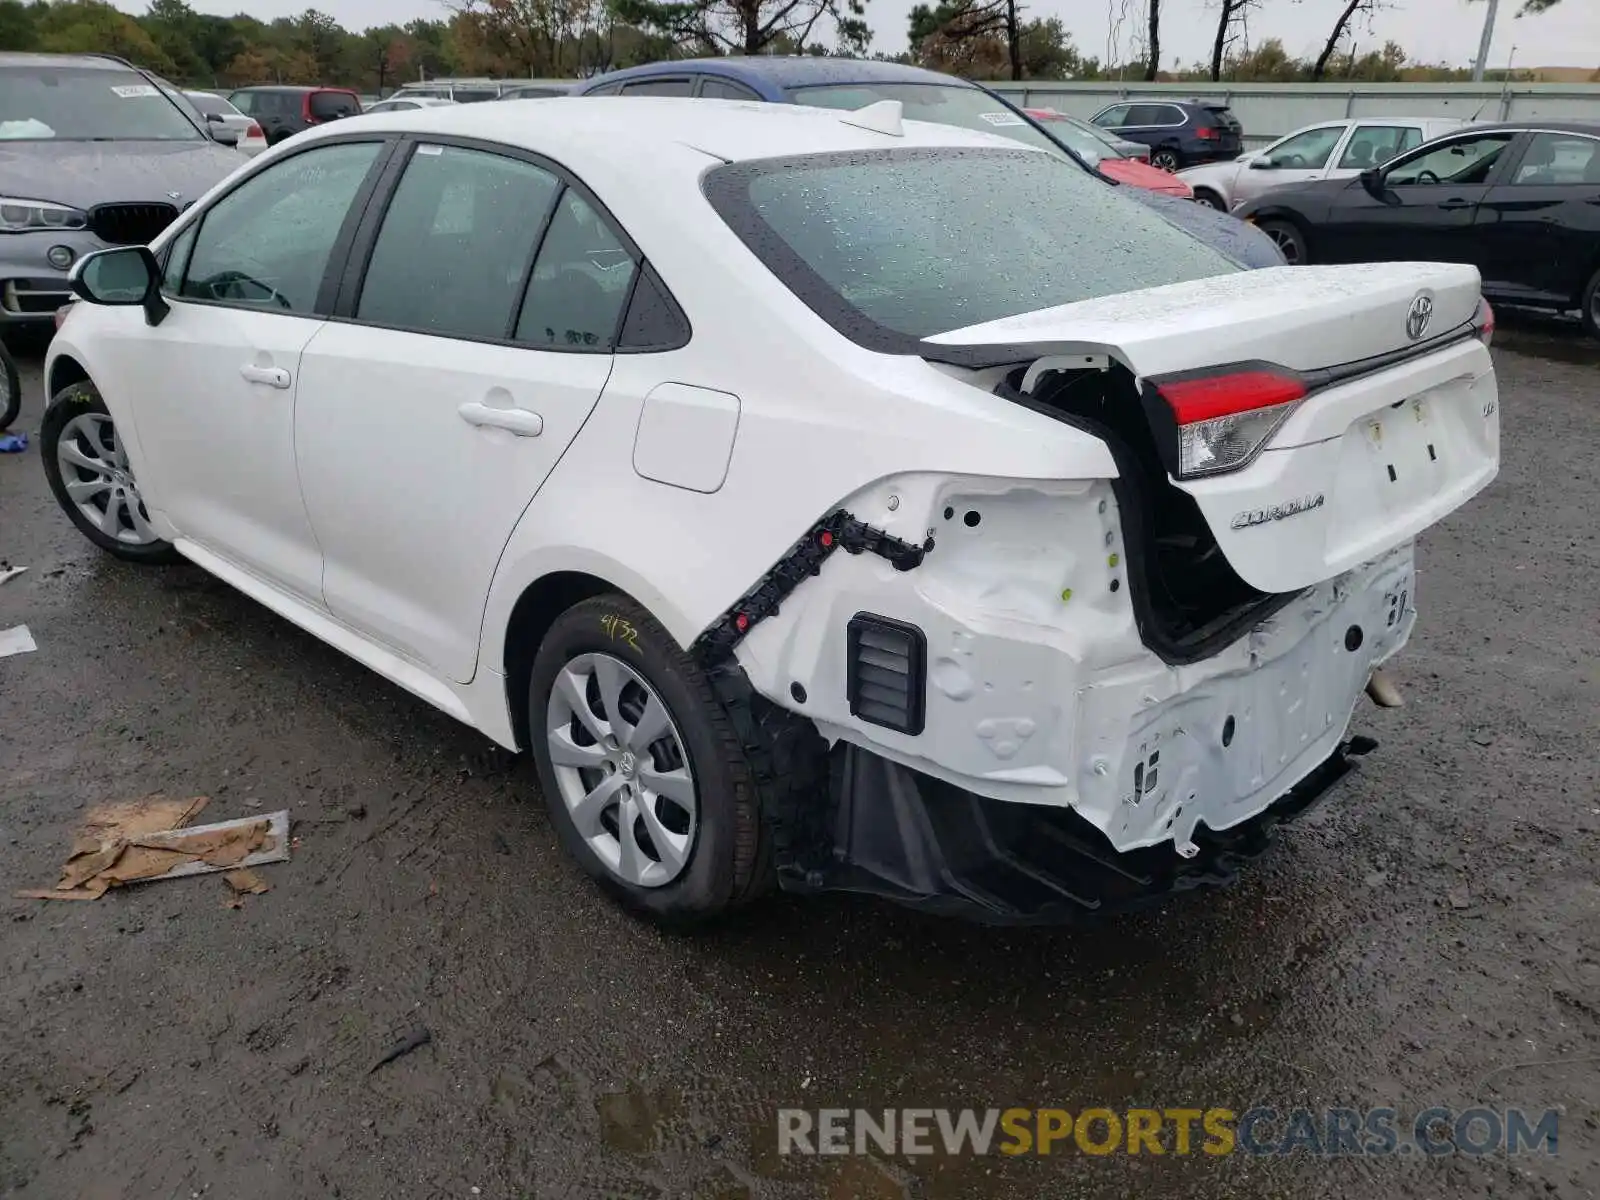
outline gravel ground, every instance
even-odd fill
[[[27,622],[40,648],[0,666],[0,1196],[95,1199],[121,1197],[876,1197],[1277,1196],[1593,1196],[1600,1192],[1600,734],[1600,481],[1595,472],[1600,354],[1554,326],[1503,327],[1500,349],[1505,467],[1492,491],[1427,535],[1420,550],[1420,629],[1394,671],[1407,706],[1356,714],[1381,749],[1234,888],[1093,928],[995,933],[849,899],[770,902],[723,931],[686,940],[657,933],[612,910],[565,860],[537,802],[532,769],[191,567],[133,570],[94,552],[54,508],[34,450],[0,458],[0,557],[31,570],[0,588],[0,628]],[[776,1155],[778,1107],[1138,1106],[1467,1108],[1477,1103],[1561,1112],[1559,1155],[1344,1158],[1149,1155],[800,1160]],[[12,889],[52,883],[72,829],[88,805],[156,792],[213,797],[207,820],[291,808],[297,842],[292,863],[262,869],[273,889],[230,911],[216,876],[130,888],[88,905],[12,900]],[[423,1027],[432,1041],[374,1071],[387,1048]],[[36,432],[42,407],[35,359],[22,428]]]

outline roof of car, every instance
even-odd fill
[[[722,76],[748,83],[764,83],[780,87],[877,82],[925,83],[952,86],[974,86],[966,80],[908,65],[878,61],[827,56],[787,56],[763,55],[718,57],[659,62],[612,72],[590,79],[585,86],[611,81],[685,73],[698,73]]]
[[[352,89],[333,85],[304,85],[264,84],[262,85],[248,85],[232,89],[232,92],[266,92],[299,93],[330,91],[356,95]]]
[[[99,69],[125,71],[136,69],[130,63],[115,56],[91,53],[59,54],[27,52],[0,51],[0,67],[17,66],[69,65],[78,68]]]
[[[1590,121],[1550,120],[1540,118],[1529,120],[1476,124],[1472,126],[1473,133],[1500,131],[1517,132],[1528,130],[1547,132],[1565,132],[1600,136],[1600,122]]]
[[[745,101],[625,96],[566,98],[557,105],[455,105],[362,115],[371,127],[486,139],[554,154],[583,174],[579,161],[627,161],[631,149],[648,161],[652,147],[674,143],[730,162],[838,150],[891,149],[918,146],[1024,148],[1017,142],[1002,136],[926,122],[905,121],[902,136],[873,132],[852,123],[853,113],[795,105],[762,105]],[[313,128],[309,136],[329,136],[350,128],[346,121]]]

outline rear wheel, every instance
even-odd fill
[[[529,680],[529,737],[548,811],[566,848],[603,888],[635,912],[665,922],[684,923],[716,916],[764,892],[772,881],[768,833],[761,818],[757,781],[729,719],[703,671],[645,609],[626,596],[611,594],[582,601],[556,619],[536,653]]]
[[[1165,171],[1174,172],[1182,167],[1182,157],[1180,152],[1176,147],[1164,146],[1153,151],[1150,161],[1152,166]]]
[[[55,396],[46,411],[41,428],[42,461],[49,485],[59,504],[82,534],[97,546],[120,559],[142,563],[179,562],[180,556],[152,527],[134,473],[113,420],[96,388],[87,381],[70,385]]]
[[[1584,289],[1581,306],[1581,317],[1584,330],[1591,338],[1600,338],[1600,270],[1597,270]]]
[[[1227,211],[1226,206],[1220,195],[1208,189],[1196,188],[1193,193],[1195,202],[1218,211]]]
[[[1262,221],[1258,227],[1275,243],[1289,265],[1304,265],[1310,260],[1304,236],[1298,228],[1290,222],[1281,220]]]

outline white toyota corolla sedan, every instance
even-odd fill
[[[1375,672],[1409,637],[1415,614],[1412,539],[1487,485],[1497,470],[1499,429],[1488,312],[1472,267],[1415,263],[1245,271],[1069,162],[988,134],[906,121],[893,101],[852,112],[694,100],[601,98],[436,108],[335,123],[289,139],[210,192],[148,248],[109,249],[79,263],[74,304],[50,350],[43,461],[65,514],[97,545],[128,561],[189,560],[504,746],[532,751],[555,827],[582,867],[635,909],[665,920],[714,915],[768,888],[859,890],[992,921],[1029,921],[1121,907],[1223,879],[1374,744],[1348,730],[1362,693],[1393,703],[1393,684]]]

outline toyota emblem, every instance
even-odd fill
[[[1433,309],[1433,300],[1430,294],[1422,293],[1415,297],[1411,304],[1406,321],[1406,332],[1409,339],[1413,341],[1421,340],[1430,326]]]

